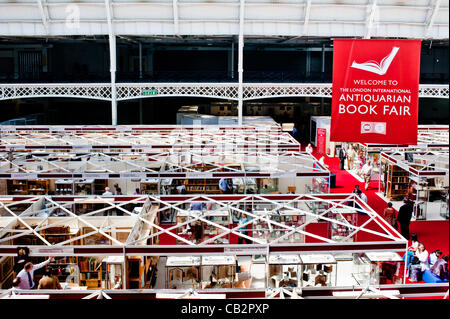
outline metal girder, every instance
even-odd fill
[[[116,39],[112,23],[113,18],[111,4],[110,0],[105,0],[105,7],[108,25],[109,38],[110,60],[111,85],[111,107],[112,125],[117,125],[117,97],[116,76]]]
[[[240,0],[239,28],[238,47],[238,125],[242,126],[243,116],[243,55],[244,39],[245,7],[245,0]]]
[[[439,10],[440,4],[441,4],[441,0],[435,0],[435,4],[431,15],[427,23],[425,34],[424,38],[428,38],[430,33],[433,26],[436,15]]]
[[[113,83],[97,83],[87,84],[65,83],[55,84],[51,83],[39,84],[29,84],[19,83],[17,84],[0,84],[0,100],[6,100],[22,98],[55,97],[68,97],[94,99],[111,101],[114,96],[119,101],[150,97],[196,97],[215,98],[227,100],[239,100],[239,84],[235,83]],[[242,101],[279,97],[317,97],[332,98],[332,83],[242,83]],[[449,98],[449,84],[420,84],[419,89],[419,98]],[[112,91],[117,88],[117,95]]]

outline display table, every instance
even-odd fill
[[[196,256],[181,257],[175,256],[167,257],[166,268],[167,269],[166,276],[166,287],[173,289],[185,289],[189,288],[198,289],[200,286],[200,272],[201,258]]]

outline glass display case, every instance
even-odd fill
[[[56,180],[55,183],[55,193],[58,195],[70,195],[74,194],[74,180],[64,179],[62,180]]]
[[[231,215],[228,210],[213,210],[209,211],[205,211],[203,215],[204,218],[210,221],[223,226],[229,228],[231,223],[232,223],[231,219]],[[207,223],[203,223],[203,233],[202,242],[210,239],[215,237],[224,232],[224,230],[214,226]],[[221,244],[230,244],[230,232],[222,237],[217,238],[210,243]]]
[[[198,243],[209,240],[219,235],[224,232],[222,229],[208,223],[197,220],[178,227],[177,230],[177,235],[191,241]],[[220,225],[224,227],[229,228],[232,221],[231,216],[228,210],[216,210],[202,211],[195,210],[191,211],[182,211],[177,213],[176,222],[179,224],[185,223],[196,218],[196,216],[200,216],[205,219]],[[230,242],[230,234],[227,234],[222,237],[219,237],[209,242],[215,244],[226,244]],[[184,243],[182,240],[177,239],[178,244]]]
[[[318,177],[313,177],[312,179],[312,183],[310,184],[306,184],[305,187],[305,193],[310,194],[330,193],[329,192],[329,183],[328,178]]]
[[[328,232],[329,230],[329,238],[334,241],[341,242],[351,242],[356,241],[356,234],[350,237],[348,236],[355,232],[355,228],[348,227],[348,225],[356,226],[358,221],[358,213],[354,211],[343,208],[334,208],[329,211],[328,217],[335,220],[340,223],[329,223]]]
[[[370,265],[369,272],[368,276],[371,284],[375,285],[382,284],[402,284],[402,269],[404,266],[404,260],[397,253],[393,252],[366,252],[365,256]]]
[[[89,195],[93,194],[94,184],[94,180],[92,179],[82,179],[78,180],[75,180],[74,183],[74,194],[77,195]]]
[[[300,254],[301,264],[301,271],[302,287],[319,286],[335,286],[337,282],[337,263],[333,255],[329,254]]]
[[[291,231],[279,225],[267,222],[258,218],[254,218],[252,223],[253,237],[262,240],[267,243],[268,242],[280,238],[277,243],[302,243],[305,241],[304,234],[296,232],[294,233],[290,233]],[[262,217],[266,216],[268,220],[291,227],[299,227],[305,223],[306,218],[304,213],[290,210],[281,210],[277,211],[263,210],[256,210],[251,213]]]
[[[255,178],[249,178],[245,177],[247,178],[233,178],[232,180],[234,188],[234,193],[240,194],[244,194],[247,193],[253,194],[258,192],[257,184]]]
[[[299,255],[283,255],[280,254],[276,255],[269,255],[269,266],[268,287],[272,288],[285,287],[300,287],[301,283],[301,260]]]
[[[166,268],[166,288],[175,289],[186,289],[190,288],[195,289],[200,289],[200,274],[201,258],[197,256],[179,257],[175,256],[171,256],[167,257]]]
[[[236,256],[202,256],[201,265],[201,289],[214,288],[233,288],[235,280],[236,274]]]

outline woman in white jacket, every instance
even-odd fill
[[[421,271],[423,272],[428,269],[429,269],[428,260],[429,253],[428,252],[425,248],[423,243],[419,243],[416,251],[415,252],[415,256],[419,259],[421,267]]]

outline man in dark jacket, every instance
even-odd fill
[[[413,202],[406,198],[404,198],[403,202],[404,204],[400,207],[397,219],[399,224],[400,224],[400,231],[402,235],[405,239],[409,240],[409,227],[413,211]]]
[[[339,151],[338,158],[339,156],[340,162],[340,170],[344,170],[345,161],[346,157],[346,153],[344,147],[345,146],[342,146]]]

